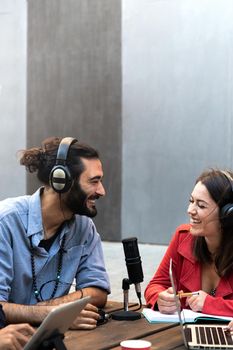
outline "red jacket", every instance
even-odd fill
[[[180,225],[177,229],[159,266],[158,269],[146,288],[145,293],[145,298],[148,306],[154,308],[157,301],[158,295],[160,292],[171,286],[169,275],[169,267],[170,257],[173,261],[173,271],[177,286],[177,290],[182,290],[185,292],[197,291],[202,289],[201,282],[201,266],[199,262],[197,262],[192,253],[193,237],[190,232],[190,225]],[[221,278],[217,287],[216,294],[214,297],[209,295],[206,297],[202,312],[204,313],[227,316],[233,317],[233,271],[227,278],[225,277]],[[185,303],[185,298],[181,300]],[[182,306],[187,308],[187,306],[183,305]]]

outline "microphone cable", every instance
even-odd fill
[[[138,308],[137,308],[132,311],[137,311],[141,309],[142,307],[141,293],[137,293],[137,296],[139,300],[139,304]]]

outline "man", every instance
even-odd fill
[[[35,331],[34,330],[30,325],[26,324],[15,324],[13,325],[9,325],[6,327],[2,329],[0,329],[0,350],[23,350],[24,347],[28,341]]]
[[[97,308],[105,305],[110,288],[107,274],[105,268],[101,243],[99,235],[91,218],[97,214],[96,205],[96,200],[106,194],[102,182],[103,174],[102,165],[97,151],[89,146],[79,143],[76,139],[51,137],[42,143],[42,147],[28,149],[20,152],[20,164],[25,166],[31,172],[37,172],[37,177],[43,185],[32,195],[6,199],[0,203],[0,302],[3,306],[6,317],[8,323],[16,323],[25,322],[38,325],[55,305],[72,301],[87,295],[92,296],[91,301],[74,323],[71,328],[78,328],[91,329],[96,327],[96,323],[99,317]],[[69,293],[73,280],[75,280],[75,291]]]

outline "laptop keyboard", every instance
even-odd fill
[[[198,326],[195,327],[197,343],[199,344],[222,345],[233,345],[232,336],[228,333],[223,330],[223,328],[219,327]]]

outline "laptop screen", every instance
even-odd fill
[[[172,259],[170,259],[169,272],[170,279],[174,295],[175,295],[176,306],[179,319],[180,327],[185,346],[189,349],[229,349],[233,349],[233,339],[231,334],[224,331],[225,326],[217,324],[214,325],[210,324],[200,324],[196,325],[187,323],[184,317],[184,313],[181,309],[180,299],[177,292],[176,283],[176,279],[174,275],[174,269]]]
[[[187,348],[188,346],[184,332],[184,328],[183,326],[185,323],[184,314],[181,309],[181,306],[177,291],[176,285],[176,281],[172,267],[172,257],[170,260],[169,271],[169,275],[173,291],[175,298],[176,305],[179,321],[182,334],[184,340],[184,344]]]

